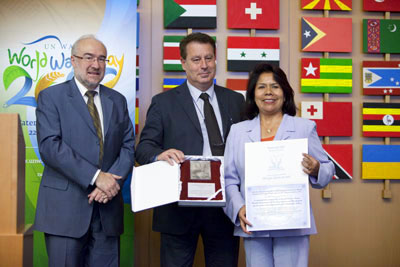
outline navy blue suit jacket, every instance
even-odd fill
[[[45,166],[39,190],[35,221],[35,230],[51,234],[77,238],[83,236],[87,231],[91,221],[93,206],[88,204],[88,195],[94,188],[90,183],[98,168],[99,152],[100,146],[94,125],[86,104],[73,78],[72,80],[47,88],[39,94],[36,112],[37,122],[37,135],[40,154]],[[134,163],[134,133],[132,123],[129,117],[126,100],[124,96],[116,91],[100,85],[100,94],[103,114],[104,130],[104,151],[102,171],[122,176],[124,180],[131,171]],[[99,210],[103,229],[109,235],[116,236],[123,233],[123,200],[121,192],[106,204],[99,204]],[[123,180],[118,181],[122,188]]]
[[[186,155],[202,155],[203,151],[203,138],[199,121],[191,95],[186,82],[175,88],[157,95],[153,97],[152,102],[147,113],[146,123],[141,133],[140,141],[136,149],[136,160],[141,164],[151,163],[155,157],[164,151],[172,148],[180,150]],[[159,207],[154,209],[153,226],[153,230],[165,233],[176,234],[182,234],[187,233],[191,225],[196,219],[196,210],[201,208],[180,207],[175,203]],[[226,140],[230,128],[232,124],[240,121],[240,113],[244,100],[242,95],[231,90],[215,85],[214,88],[218,103],[222,119],[224,138]],[[230,231],[232,234],[232,228],[220,223],[215,225],[214,229],[216,233]],[[220,214],[214,216],[224,216]],[[221,220],[219,217],[215,220]]]

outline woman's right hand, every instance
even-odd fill
[[[240,225],[242,229],[245,233],[250,235],[252,233],[246,229],[246,225],[252,226],[252,224],[247,220],[246,215],[246,207],[244,204],[239,211],[238,215],[240,223]]]

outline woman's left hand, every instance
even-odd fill
[[[303,168],[304,166],[303,170],[306,174],[317,177],[318,175],[320,165],[319,161],[314,158],[311,156],[305,153],[303,153],[303,157],[304,155],[302,162]]]

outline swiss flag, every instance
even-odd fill
[[[228,28],[235,29],[279,29],[279,0],[228,0],[227,4],[228,20]]]

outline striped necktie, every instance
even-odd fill
[[[96,91],[88,91],[84,94],[88,97],[88,101],[87,104],[89,112],[93,120],[93,121],[99,141],[100,146],[99,159],[99,165],[101,168],[103,157],[103,136],[102,132],[101,123],[98,111],[95,104],[94,103],[94,98],[97,93]]]

